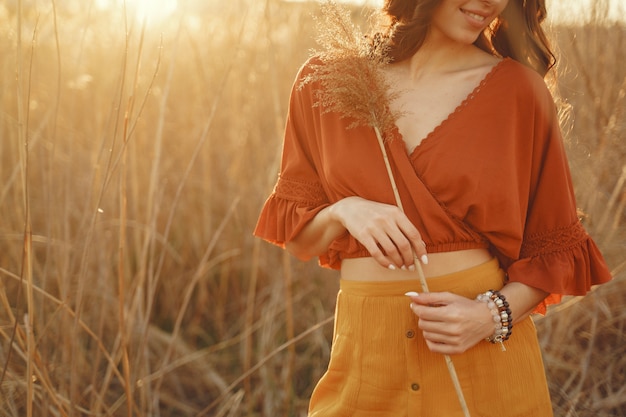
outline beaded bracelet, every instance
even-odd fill
[[[476,298],[477,301],[486,303],[492,315],[495,329],[494,334],[485,339],[492,343],[500,343],[502,350],[507,351],[503,343],[504,341],[508,340],[512,332],[513,322],[511,311],[505,297],[498,290],[489,290],[482,294],[479,294]]]

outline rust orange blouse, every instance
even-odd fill
[[[610,280],[610,273],[600,252],[579,221],[570,174],[553,99],[543,80],[537,73],[509,58],[498,63],[467,98],[410,153],[397,129],[388,136],[386,146],[405,212],[421,233],[430,253],[475,248],[489,248],[507,272],[508,278],[552,293],[537,310],[545,312],[545,305],[560,301],[560,295],[583,295],[594,285]],[[347,129],[350,120],[315,106],[317,83],[310,83],[299,89],[301,79],[312,71],[308,62],[302,68],[292,90],[284,140],[281,168],[277,182],[262,210],[254,234],[281,247],[291,239],[323,208],[347,196],[357,196],[394,205],[394,196],[374,131],[366,127]],[[319,259],[322,266],[339,269],[342,259],[369,256],[367,250],[347,232],[334,241]]]

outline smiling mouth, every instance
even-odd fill
[[[483,23],[486,19],[486,17],[469,11],[462,9],[460,9],[462,13],[479,23]]]

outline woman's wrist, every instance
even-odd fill
[[[491,316],[493,333],[486,339],[493,343],[500,343],[504,351],[504,342],[510,338],[512,334],[513,325],[525,319],[534,309],[548,294],[544,291],[526,285],[519,282],[513,282],[504,286],[500,291],[492,290],[477,295],[476,301],[485,304]]]
[[[346,216],[348,215],[346,212],[346,205],[351,201],[356,199],[360,199],[360,197],[346,197],[329,206],[328,209],[327,214],[331,222],[334,223],[333,227],[346,229],[345,222]]]
[[[484,293],[480,294],[476,297],[476,302],[484,303],[490,312],[493,324],[493,333],[485,339],[492,343],[499,343],[504,351],[506,350],[503,342],[509,339],[512,333],[513,323],[513,316],[505,296],[496,290],[489,290]]]
[[[289,242],[286,245],[287,250],[300,259],[307,260],[314,256],[318,256],[327,250],[332,241],[344,233],[346,229],[343,225],[339,212],[338,202],[323,209]]]
[[[506,299],[508,302],[514,318],[513,324],[519,323],[531,314],[538,304],[542,302],[549,294],[548,292],[529,286],[520,282],[510,282],[503,287],[500,292]]]

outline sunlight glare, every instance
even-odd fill
[[[134,16],[139,21],[145,21],[150,23],[162,21],[171,16],[178,9],[178,0],[96,0],[97,6],[103,9],[113,6],[118,7],[126,7],[129,14]]]
[[[610,22],[626,22],[626,0],[607,0],[600,2],[597,0],[554,0],[547,3],[548,11],[548,15],[551,21],[558,23],[583,23],[590,20],[593,15],[594,7],[601,3],[606,7],[606,16],[603,16]],[[357,5],[375,7],[380,7],[384,4],[384,0],[335,0],[339,3],[353,4]],[[309,0],[285,0],[291,2],[305,2]]]

